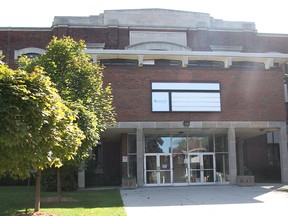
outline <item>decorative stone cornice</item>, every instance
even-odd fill
[[[255,24],[252,22],[244,22],[226,21],[219,19],[215,19],[207,13],[203,13],[195,12],[174,10],[154,8],[155,9],[140,9],[118,10],[106,10],[102,14],[84,17],[64,16],[55,16],[52,27],[54,28],[62,26],[77,27],[112,27],[110,26],[124,28],[122,27],[161,28],[177,29],[181,28],[188,29],[213,30],[217,31],[221,30],[230,31],[249,31],[256,32]]]
[[[182,62],[182,66],[186,67],[189,61],[201,60],[212,61],[220,61],[224,63],[224,68],[229,68],[233,63],[233,61],[244,61],[264,63],[266,69],[270,69],[276,62],[280,65],[285,64],[288,60],[288,54],[276,53],[248,53],[238,52],[206,51],[163,51],[141,50],[107,50],[87,49],[85,53],[90,54],[95,57],[93,58],[98,60],[105,59],[127,59],[136,60],[139,62],[139,66],[142,66],[144,60],[162,59],[177,60]]]

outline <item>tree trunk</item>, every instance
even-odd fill
[[[57,193],[58,199],[60,202],[62,190],[61,185],[61,168],[57,168]]]
[[[41,183],[41,171],[39,168],[36,173],[36,190],[35,201],[35,205],[34,212],[38,212],[40,209],[40,199]]]

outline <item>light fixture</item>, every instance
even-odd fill
[[[183,121],[183,126],[188,128],[190,125],[190,121]]]

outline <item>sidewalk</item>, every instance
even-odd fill
[[[241,187],[233,185],[217,186],[216,185],[210,186],[171,187],[161,187],[139,188],[135,190],[121,190],[121,194],[127,215],[128,216],[155,216],[153,215],[161,216],[174,215],[178,216],[187,215],[209,215],[213,216],[250,215],[272,216],[278,213],[285,214],[287,213],[288,197],[288,192],[276,191],[285,185],[278,184],[268,184],[266,185],[258,185],[246,187]]]

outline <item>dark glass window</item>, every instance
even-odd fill
[[[265,67],[264,63],[259,62],[255,62],[239,61],[233,61],[232,64],[231,68],[245,68],[249,69],[252,68],[265,69]]]
[[[180,67],[181,65],[181,61],[173,60],[160,59],[156,59],[155,62],[155,66],[169,66]]]
[[[138,66],[138,62],[137,60],[123,59],[102,59],[101,61],[100,59],[100,64],[104,65],[105,66]]]
[[[26,53],[22,55],[28,56],[26,57],[33,59],[31,58],[35,58],[39,56],[41,54],[35,53]]]
[[[210,67],[215,68],[223,68],[223,62],[217,61],[211,61],[199,60],[197,61],[189,61],[187,67],[194,68],[205,68],[207,67],[212,68]]]

